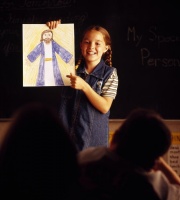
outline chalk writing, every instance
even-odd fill
[[[17,24],[30,23],[38,23],[42,21],[44,21],[44,17],[42,15],[38,15],[24,16],[18,16],[12,13],[10,13],[7,17],[6,15],[6,19],[3,20],[5,20],[4,23],[5,24],[15,24],[19,25]]]
[[[137,31],[135,27],[135,26],[131,27],[128,27],[127,30],[127,41],[135,42],[134,43],[137,48],[142,42],[144,39],[144,41],[147,40],[147,42],[155,42],[157,43],[157,47],[161,47],[159,46],[165,43],[167,44],[174,43],[180,43],[180,36],[176,35],[164,35],[157,33],[158,28],[156,27],[158,26],[151,26],[145,30],[144,29],[143,34]]]
[[[0,29],[0,38],[2,39],[8,35],[12,35],[18,37],[20,36],[18,35],[20,35],[18,30],[16,29],[8,28],[6,29],[2,28],[4,29]]]
[[[5,1],[1,1],[0,5],[0,9],[3,11],[8,10],[22,10],[26,9],[30,10],[40,9],[44,9],[49,8],[47,9],[61,8],[70,7],[76,2],[73,0],[60,0],[62,1],[56,0],[43,0],[45,1],[37,0],[26,0],[23,2],[13,1],[14,0],[10,1],[4,0]]]
[[[56,0],[53,1],[51,0],[38,1],[34,0],[25,0],[23,5],[19,7],[26,8],[34,8],[32,9],[39,8],[37,9],[42,8],[40,9],[49,8],[47,9],[52,8],[56,8],[69,7],[75,2],[72,0],[60,0],[62,1]]]
[[[127,36],[127,41],[131,41],[135,42],[135,45],[136,47],[139,46],[140,43],[142,39],[142,35],[137,34],[136,31],[135,27],[128,27]]]
[[[176,35],[162,35],[161,33],[161,35],[157,33],[157,27],[155,26],[151,26],[153,27],[150,27],[148,31],[149,31],[150,35],[149,36],[149,41],[153,42],[157,42],[157,46],[160,47],[160,45],[166,43],[166,44],[173,43],[179,43],[180,41],[180,36]]]
[[[8,42],[4,44],[2,44],[0,45],[0,49],[2,49],[2,52],[3,50],[5,56],[8,56],[10,52],[11,53],[20,53],[21,52],[21,48],[19,48],[19,45],[9,41],[10,42]]]
[[[146,48],[141,48],[141,62],[142,66],[160,67],[180,67],[180,59],[176,58],[160,58],[156,57],[158,58],[151,57],[151,51]]]
[[[22,30],[20,25],[23,24],[30,24],[45,23],[44,15],[34,14],[30,16],[22,15],[19,16],[16,12],[16,14],[10,12],[8,15],[4,15],[4,16],[1,20],[1,21],[4,25],[4,27],[0,29],[0,37],[2,40],[1,47],[0,51],[6,56],[8,56],[9,53],[16,52],[20,52],[21,50],[21,48],[17,45],[19,44],[15,44],[14,41],[21,41],[21,38]],[[88,17],[88,13],[84,12],[72,15],[73,14],[69,11],[66,16],[66,17],[63,18],[63,23],[67,23],[72,22],[75,24],[76,28],[76,34],[80,34],[78,33],[81,32],[81,28],[83,25],[83,24]],[[10,40],[13,39],[13,41]],[[7,24],[7,29],[6,27]],[[18,29],[17,27],[18,25]]]
[[[143,33],[137,30],[135,26],[130,27],[129,25],[127,28],[127,41],[131,44],[135,46],[139,51],[139,57],[141,61],[141,65],[143,66],[154,67],[180,67],[180,61],[179,54],[176,58],[175,55],[170,56],[168,52],[168,57],[162,54],[166,51],[169,52],[168,50],[170,46],[171,45],[180,44],[180,36],[176,35],[168,35],[159,34],[158,31],[158,27],[156,26],[151,26],[146,29],[148,30],[143,30]],[[154,55],[152,55],[151,50],[152,50]],[[144,46],[143,48],[140,46]]]

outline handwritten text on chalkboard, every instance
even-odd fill
[[[159,35],[158,32],[158,27],[154,26],[148,27],[147,31],[143,31],[143,34],[137,31],[135,26],[131,27],[128,27],[127,32],[127,41],[129,42],[133,45],[138,49],[139,49],[139,57],[141,61],[141,65],[143,66],[156,67],[180,67],[180,58],[177,56],[175,57],[168,52],[168,55],[166,55],[166,49],[169,50],[169,48],[172,48],[172,46],[180,46],[180,36],[176,35]],[[146,46],[141,46],[145,44]],[[156,49],[156,51],[153,50]]]

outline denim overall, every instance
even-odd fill
[[[95,108],[92,105],[89,101],[86,96],[81,90],[77,90],[67,86],[65,86],[62,90],[60,106],[59,115],[61,120],[64,124],[68,131],[71,137],[77,146],[77,148],[79,151],[87,148],[91,146],[99,146],[101,145],[108,146],[109,136],[109,118],[110,110],[105,114],[103,114]],[[79,66],[76,72],[77,75],[81,77],[99,94],[101,94],[102,88],[112,73],[115,68],[106,65],[102,59],[101,61],[96,67],[91,74],[85,74],[85,69],[84,65]]]

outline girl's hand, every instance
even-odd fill
[[[87,84],[81,77],[74,75],[73,76],[71,72],[70,75],[66,75],[66,77],[70,78],[71,86],[72,88],[80,90],[83,90]]]
[[[48,29],[51,29],[57,28],[57,27],[59,23],[60,25],[61,21],[60,19],[55,21],[50,21],[45,24],[50,28]]]
[[[86,96],[91,104],[98,110],[102,113],[104,114],[108,112],[111,106],[113,99],[110,97],[103,97],[101,96],[93,90],[89,84],[83,79],[79,76],[74,75],[73,76],[71,72],[70,75],[65,76],[69,78],[70,78],[71,86],[72,88],[77,89],[83,91]]]

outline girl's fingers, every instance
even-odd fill
[[[53,28],[57,28],[58,24],[62,23],[61,22],[60,18],[59,20],[55,21],[54,20],[54,24]]]
[[[50,22],[47,22],[46,24],[50,29]]]
[[[51,29],[57,28],[58,24],[62,23],[61,22],[60,18],[59,20],[54,21],[50,21],[45,24]]]
[[[65,75],[67,76],[65,77],[72,78],[72,73],[69,74],[71,75]]]

